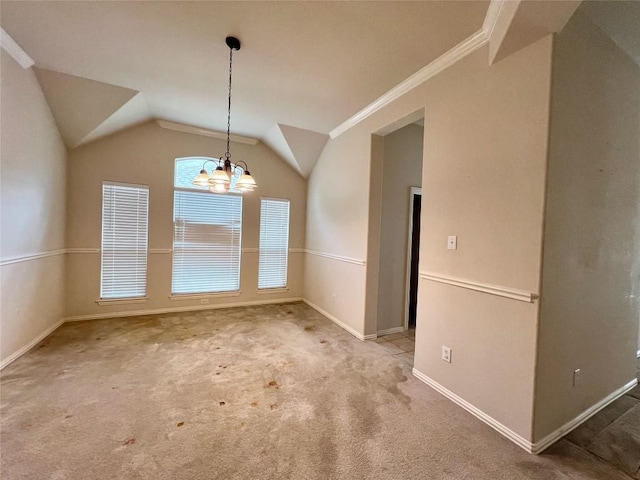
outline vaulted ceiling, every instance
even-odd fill
[[[229,51],[223,39],[228,35],[238,36],[242,43],[241,51],[234,53],[233,78],[232,133],[262,140],[302,175],[307,177],[331,130],[406,78],[481,28],[489,1],[321,1],[139,2],[67,1],[1,1],[0,25],[35,62],[35,71],[69,149],[122,129],[155,118],[218,131],[226,131],[226,105]]]

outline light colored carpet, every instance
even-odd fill
[[[543,455],[533,456],[522,450],[412,376],[410,366],[391,355],[375,342],[360,342],[302,303],[64,324],[38,347],[3,370],[1,377],[1,466],[3,479],[469,479],[625,479],[629,478],[569,442],[561,441]]]

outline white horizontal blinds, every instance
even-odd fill
[[[103,190],[101,269],[101,298],[108,299],[144,297],[146,293],[148,242],[148,208],[149,188],[144,186],[103,183]]]
[[[234,291],[239,290],[240,282],[241,231],[242,217],[242,197],[233,195],[222,195],[190,191],[176,190],[174,194],[174,232],[173,257],[172,294],[178,294]]]
[[[263,199],[261,201],[259,267],[258,289],[264,289],[285,287],[287,283],[288,246],[289,230],[289,210],[290,204],[289,200],[273,199]]]

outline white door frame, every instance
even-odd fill
[[[406,271],[405,294],[405,304],[404,325],[404,329],[408,330],[409,318],[410,288],[411,260],[413,229],[413,204],[414,196],[418,195],[422,196],[422,187],[410,187],[409,202],[409,214],[407,246]]]

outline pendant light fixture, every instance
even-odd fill
[[[226,43],[230,50],[229,61],[228,115],[227,122],[226,153],[216,161],[212,160],[208,160],[204,162],[202,169],[193,182],[194,186],[209,187],[210,192],[217,193],[237,192],[240,193],[252,191],[258,186],[250,174],[246,162],[239,161],[232,165],[230,150],[230,129],[231,107],[232,67],[233,51],[240,49],[241,45],[240,41],[234,37],[230,36],[226,38]],[[209,162],[217,163],[216,168],[210,176],[204,166]],[[232,186],[232,179],[239,176],[236,183]]]

